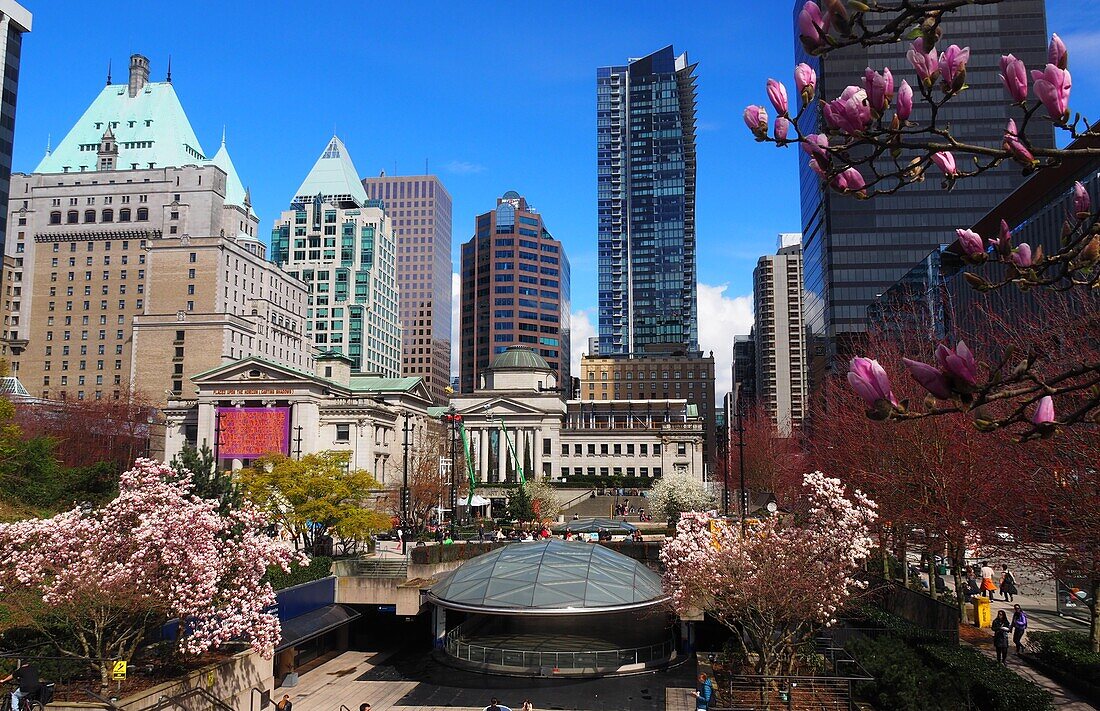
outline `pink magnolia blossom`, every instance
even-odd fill
[[[829,23],[823,16],[820,8],[817,3],[812,0],[808,0],[804,5],[798,16],[798,27],[801,40],[806,48],[811,51],[825,45]]]
[[[1010,259],[1012,264],[1019,268],[1027,268],[1031,267],[1033,258],[1032,249],[1028,243],[1021,243],[1012,253]]]
[[[965,84],[966,68],[970,53],[970,47],[960,48],[956,45],[952,45],[939,56],[939,70],[945,92],[950,94],[959,93]]]
[[[958,173],[954,156],[950,151],[940,151],[932,154],[932,160],[941,170],[946,177],[955,177]]]
[[[783,115],[787,114],[789,109],[787,92],[785,86],[780,82],[774,79],[768,78],[766,85],[766,92],[778,115]]]
[[[849,372],[847,376],[848,382],[870,408],[876,407],[880,401],[884,400],[897,407],[898,402],[892,391],[891,384],[885,371],[877,361],[863,357],[856,357],[851,360]]]
[[[939,72],[939,63],[937,51],[933,48],[925,52],[923,38],[918,38],[911,43],[911,48],[907,53],[907,57],[923,84],[930,87],[935,77]]]
[[[1010,119],[1003,138],[1002,147],[1009,153],[1013,160],[1026,167],[1033,168],[1038,162],[1026,146],[1019,138],[1016,124],[1014,120]]]
[[[913,106],[913,89],[906,80],[903,80],[899,88],[897,93],[896,114],[900,122],[903,123],[908,120],[911,114]]]
[[[804,105],[808,104],[814,97],[816,90],[817,78],[816,73],[812,67],[805,63],[799,63],[795,69],[794,76],[796,89],[802,99]]]
[[[1071,76],[1068,70],[1060,68],[1054,64],[1047,64],[1043,71],[1033,70],[1032,75],[1034,82],[1035,93],[1046,108],[1051,118],[1057,123],[1064,124],[1069,118],[1069,99],[1071,87]]]
[[[1028,96],[1028,77],[1026,67],[1022,61],[1010,54],[1001,57],[1000,65],[1001,69],[1001,79],[1006,91],[1015,103],[1020,103],[1026,101]]]
[[[919,361],[903,358],[904,363],[912,376],[917,382],[935,397],[944,400],[951,399],[952,393],[949,382],[945,375],[937,368]]]
[[[861,173],[854,167],[849,167],[835,176],[833,180],[832,186],[840,192],[851,192],[862,198],[866,197],[865,185],[865,181]]]
[[[764,107],[756,105],[751,105],[745,108],[743,116],[745,122],[747,126],[758,139],[766,136],[768,132],[768,113]]]
[[[974,257],[985,253],[985,246],[982,237],[972,230],[966,229],[956,229],[959,244],[965,256]]]
[[[885,68],[881,74],[869,67],[865,70],[863,85],[869,106],[875,114],[881,116],[891,101],[894,95],[894,81],[889,68]]]
[[[1077,181],[1074,186],[1074,213],[1080,219],[1087,218],[1091,213],[1091,198],[1087,190],[1081,182]]]
[[[1055,412],[1052,397],[1048,395],[1041,398],[1031,419],[1032,423],[1038,426],[1049,425],[1055,423]]]
[[[768,648],[757,659],[757,674],[776,675],[785,655],[813,638],[820,627],[832,624],[852,596],[867,585],[859,579],[861,563],[870,555],[874,541],[871,527],[878,517],[876,503],[858,490],[847,490],[841,481],[816,471],[804,475],[798,516],[765,516],[750,523],[744,537],[738,523],[708,518],[704,513],[684,513],[677,523],[675,535],[662,546],[660,557],[664,570],[664,585],[677,611],[700,610]]]
[[[867,94],[862,88],[855,86],[848,86],[842,93],[840,97],[823,105],[823,113],[826,120],[833,127],[845,133],[853,134],[862,132],[871,121],[871,109],[867,102]]]
[[[828,177],[826,171],[817,158],[811,158],[808,163],[809,168],[818,175],[822,178]]]
[[[784,116],[781,116],[776,119],[774,127],[774,136],[777,141],[784,142],[786,141],[788,135],[790,123],[789,119]]]
[[[812,134],[804,137],[801,143],[803,150],[813,157],[820,159],[826,159],[828,154],[827,151],[829,147],[829,138],[824,134]]]
[[[1064,43],[1056,33],[1052,34],[1048,49],[1048,62],[1063,70],[1068,67],[1068,51]]]
[[[978,367],[974,355],[963,341],[959,341],[954,350],[942,344],[938,346],[935,354],[937,362],[944,374],[950,376],[955,382],[972,387],[977,383]]]
[[[185,620],[179,646],[187,653],[199,653],[241,640],[269,658],[280,639],[280,623],[270,610],[276,599],[271,586],[262,579],[270,564],[288,571],[291,561],[306,560],[282,543],[265,535],[266,518],[252,506],[220,515],[217,502],[194,497],[189,474],[182,477],[160,462],[139,458],[132,469],[120,476],[118,498],[97,509],[77,508],[48,519],[31,519],[0,525],[0,546],[7,552],[0,563],[0,589],[19,590],[35,594],[46,608],[61,618],[126,613],[113,632],[97,639],[83,639],[90,647],[89,656],[107,658],[107,645],[121,644],[111,635],[142,631],[145,624],[159,624],[174,618]]]
[[[990,239],[990,243],[994,246],[997,253],[1002,257],[1006,258],[1011,255],[1012,247],[1012,235],[1007,222],[1003,218],[1000,223],[1000,228],[999,237]]]

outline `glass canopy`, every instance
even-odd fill
[[[660,577],[641,563],[601,545],[551,539],[546,541],[514,543],[468,561],[428,591],[435,603],[445,607],[473,612],[505,614],[540,614],[606,612],[639,608],[660,603],[665,600]]]

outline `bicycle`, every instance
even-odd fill
[[[55,683],[45,681],[39,683],[38,690],[21,698],[21,708],[16,711],[45,711],[45,707],[53,700]],[[6,690],[0,692],[0,711],[12,711],[11,706],[12,696],[10,691]]]

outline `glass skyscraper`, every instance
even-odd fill
[[[696,65],[688,62],[687,53],[676,55],[671,45],[640,59],[630,60],[626,65],[597,68],[597,85],[599,354],[614,355],[642,351],[646,344],[684,343],[690,351],[698,350],[695,211],[696,153],[695,143]]]
[[[8,202],[18,83],[21,54],[22,35],[31,30],[32,14],[14,0],[3,0],[0,4],[0,54],[4,60],[0,67],[0,83],[3,89],[0,99],[0,208]],[[6,241],[7,221],[7,210],[0,210],[0,253]]]
[[[834,360],[848,358],[868,326],[867,306],[940,245],[953,242],[956,228],[973,225],[1024,180],[1019,167],[1012,163],[962,181],[950,193],[941,187],[941,174],[933,167],[925,182],[907,187],[896,194],[861,201],[829,191],[809,168],[805,151],[795,151],[799,155],[803,241],[805,315],[812,384],[816,384]],[[967,142],[999,147],[1008,119],[1020,112],[1012,108],[999,78],[999,57],[1011,53],[1034,69],[1045,65],[1047,35],[1043,0],[1006,0],[996,4],[965,7],[943,19],[944,34],[937,47],[942,50],[953,44],[972,48],[966,76],[969,87],[939,112],[939,119],[949,122],[954,135]],[[806,62],[816,69],[819,81],[817,98],[828,101],[840,95],[848,84],[859,84],[865,68],[891,67],[898,85],[903,78],[914,84],[917,77],[905,56],[909,41],[867,48],[849,47],[820,58],[809,57],[796,40],[796,62]],[[1035,146],[1053,147],[1052,125],[1044,119],[1030,122],[1029,137]],[[819,132],[820,112],[806,111],[800,120],[803,133]],[[918,100],[910,120],[926,123],[929,110]],[[794,1],[795,30],[797,34],[797,15],[805,0]],[[960,168],[969,169],[970,161],[959,156]]]

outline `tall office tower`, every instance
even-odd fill
[[[306,287],[265,260],[265,246],[255,236],[258,219],[223,142],[215,157],[207,159],[170,81],[149,82],[149,59],[133,54],[126,84],[107,84],[53,152],[45,156],[32,174],[13,174],[8,214],[14,226],[6,253],[15,260],[9,347],[13,368],[30,392],[43,398],[82,399],[125,396],[131,386],[157,402],[174,395],[191,396],[190,376],[229,361],[253,355],[299,367],[312,367],[312,354],[304,329]]]
[[[742,413],[756,402],[756,362],[755,329],[751,329],[749,335],[738,335],[734,336],[732,367],[734,406],[743,408]]]
[[[605,356],[642,351],[649,344],[678,343],[690,351],[698,350],[695,205],[696,183],[695,110],[696,101],[695,64],[689,64],[686,53],[676,56],[671,45],[623,66],[600,67],[597,71],[597,96],[599,319],[600,354]]]
[[[429,175],[413,176],[387,176],[383,173],[380,177],[363,179],[362,183],[369,199],[383,201],[395,235],[397,280],[400,292],[400,318],[402,326],[401,375],[422,377],[436,402],[445,402],[450,379],[452,291],[452,206],[451,197],[438,177]]]
[[[806,414],[808,381],[802,310],[802,258],[799,234],[779,234],[777,255],[761,257],[754,271],[754,299],[757,396],[782,435],[787,436],[800,427]]]
[[[827,190],[808,166],[808,155],[798,150],[801,182],[805,306],[813,388],[831,365],[850,356],[866,327],[868,305],[938,246],[955,241],[954,228],[972,225],[1023,181],[1019,167],[1008,164],[958,183],[952,192],[944,191],[935,168],[925,182],[907,187],[897,193],[862,201]],[[952,43],[973,48],[965,77],[969,87],[938,112],[940,123],[949,122],[954,133],[968,142],[1000,147],[1006,123],[1013,113],[999,77],[999,57],[1011,53],[1034,69],[1046,65],[1046,24],[1043,0],[1007,0],[993,4],[967,6],[944,17],[941,50]],[[908,41],[868,48],[853,46],[816,59],[806,54],[797,40],[795,62],[805,62],[816,68],[818,79],[817,97],[827,101],[839,96],[847,85],[860,83],[865,69],[890,67],[899,86],[903,77],[915,86],[916,77],[905,55],[910,46]],[[1035,146],[1054,147],[1052,124],[1044,120],[1030,122],[1028,136]],[[806,111],[799,124],[804,133],[817,133],[821,124],[820,112]],[[926,105],[917,100],[911,120],[926,124],[929,114]],[[805,0],[794,0],[796,34],[797,15]]]
[[[22,34],[31,31],[32,17],[30,12],[13,0],[0,0],[0,55],[5,60],[0,67],[0,77],[3,91],[0,97],[0,207],[6,205],[9,193],[18,83],[21,54]],[[7,209],[0,210],[0,252],[4,250],[7,228]]]
[[[515,191],[508,191],[498,199],[495,210],[476,216],[476,235],[461,247],[460,391],[469,393],[482,386],[481,378],[495,357],[512,345],[522,345],[537,351],[558,374],[558,385],[562,399],[570,398],[570,266],[562,244],[553,238],[545,226],[542,216]]]
[[[344,143],[334,135],[296,192],[290,206],[275,223],[271,240],[273,259],[294,276],[311,286],[307,328],[320,351],[335,351],[352,358],[354,371],[395,378],[400,376],[401,325],[398,314],[399,289],[397,284],[394,233],[383,201],[369,199]]]
[[[595,356],[600,354],[599,345],[599,339],[597,335],[596,337],[589,337],[587,340],[587,350],[586,355],[591,356]]]

